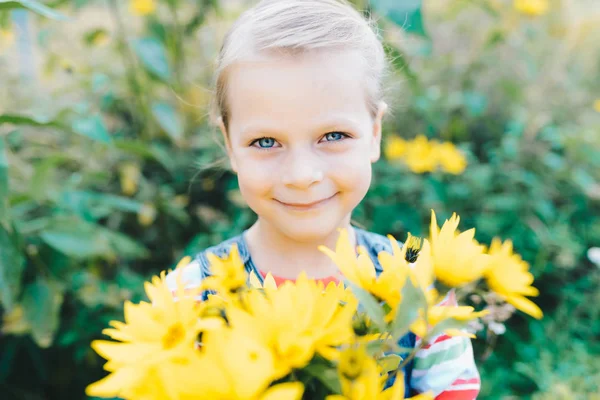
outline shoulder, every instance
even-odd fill
[[[365,247],[378,253],[382,251],[386,251],[391,252],[392,250],[391,245],[389,239],[385,236],[377,233],[371,232],[355,227],[357,238],[357,242]]]
[[[362,246],[366,248],[377,270],[381,271],[382,269],[378,259],[378,254],[383,251],[390,253],[392,252],[390,241],[387,237],[377,233],[371,232],[355,227],[354,228],[357,238],[357,245]],[[402,246],[401,242],[398,243]]]
[[[245,247],[241,245],[241,234],[206,249],[194,255],[191,262],[174,270],[169,272],[166,277],[166,282],[168,286],[172,291],[176,290],[177,279],[181,279],[186,289],[192,289],[200,286],[202,280],[206,277],[210,275],[208,264],[207,254],[211,253],[221,258],[227,257],[233,244],[237,244],[240,249],[240,254],[244,260],[245,253]]]

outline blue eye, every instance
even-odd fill
[[[268,137],[264,137],[259,139],[258,139],[253,142],[252,145],[257,144],[259,148],[266,149],[274,147],[275,143],[275,139]]]
[[[330,132],[325,135],[325,141],[338,141],[343,139],[348,136],[347,135],[341,132]]]

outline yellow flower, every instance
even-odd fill
[[[402,138],[398,136],[394,135],[389,138],[386,142],[384,149],[384,153],[386,158],[391,161],[397,160],[401,158],[405,155],[407,148],[407,142]]]
[[[193,259],[189,256],[185,256],[179,261],[175,268],[175,270],[181,269],[182,268],[188,265],[192,260]]]
[[[599,99],[595,100],[595,101],[593,105],[594,110],[600,113],[600,99]]]
[[[523,14],[530,16],[538,16],[543,15],[547,13],[549,8],[549,0],[514,0],[514,6],[517,11]]]
[[[543,314],[540,308],[523,296],[535,296],[539,295],[539,291],[535,288],[531,286],[534,280],[533,276],[529,271],[529,265],[517,254],[513,254],[513,248],[512,241],[508,240],[503,243],[499,238],[494,238],[488,253],[491,257],[489,266],[485,273],[485,277],[490,288],[501,296],[509,303],[518,309],[532,316],[537,319],[541,319]]]
[[[210,266],[211,275],[202,281],[202,288],[205,290],[216,290],[220,295],[227,296],[237,293],[246,288],[247,276],[243,261],[240,257],[237,246],[234,243],[231,247],[228,255],[224,258],[220,258],[210,252],[207,256]]]
[[[469,306],[429,306],[427,314],[427,318],[425,318],[421,309],[420,318],[411,325],[410,330],[418,336],[421,337],[425,337],[428,330],[445,320],[450,318],[462,321],[468,321],[489,314],[488,309],[480,312],[474,312],[474,308]],[[451,336],[466,336],[474,338],[475,336],[470,334],[466,334],[461,331],[454,329],[449,329],[445,332]]]
[[[256,291],[249,291],[245,300],[245,309],[235,307],[228,310],[228,319],[233,329],[242,331],[247,335],[263,342],[275,354],[277,367],[277,377],[282,377],[293,368],[300,368],[306,365],[316,353],[331,359],[337,356],[337,347],[353,338],[352,320],[357,304],[354,298],[344,304],[339,300],[340,292],[335,285],[330,285],[325,289],[302,273],[295,283],[287,281],[275,290],[262,292]]]
[[[182,368],[195,356],[194,345],[198,332],[204,329],[218,329],[223,325],[212,319],[198,319],[199,304],[195,300],[196,293],[185,292],[183,283],[179,282],[175,300],[165,281],[165,272],[145,284],[146,292],[152,303],[142,302],[137,305],[125,302],[125,322],[111,321],[112,328],[106,329],[102,332],[120,343],[96,339],[92,344],[92,348],[108,361],[103,368],[112,373],[105,378],[88,386],[86,390],[87,396],[109,397],[142,398],[137,394],[151,386],[155,396],[143,397],[148,399],[171,398],[171,395],[160,398],[160,394],[177,392],[178,388],[169,379],[154,379],[158,376],[165,376],[171,370]],[[188,369],[187,373],[195,375],[196,371]]]
[[[249,280],[250,286],[254,288],[268,290],[277,290],[277,285],[274,278],[270,272],[267,273],[264,279],[262,285],[256,274],[253,271],[250,275]]]
[[[141,177],[141,171],[138,165],[134,163],[129,162],[122,165],[119,170],[120,183],[123,194],[130,196],[134,194],[138,189],[138,184]]]
[[[399,303],[401,296],[401,290],[408,274],[408,267],[405,260],[400,263],[388,262],[384,268],[382,273],[378,276],[374,265],[365,249],[359,247],[359,255],[357,257],[349,239],[348,231],[344,229],[341,232],[336,244],[336,248],[335,252],[322,245],[318,248],[329,256],[335,263],[346,279],[382,300],[386,302],[393,309]]]
[[[450,287],[457,287],[477,280],[482,277],[488,262],[488,255],[484,254],[484,247],[474,239],[475,229],[473,228],[461,233],[456,231],[461,218],[454,213],[450,220],[446,220],[441,229],[438,227],[435,213],[432,209],[430,232],[431,255],[435,277],[443,284]]]
[[[303,385],[297,382],[281,384],[269,387],[273,380],[276,369],[274,355],[270,349],[266,347],[262,340],[253,337],[238,329],[224,329],[220,331],[207,331],[203,336],[203,347],[190,361],[184,369],[196,372],[192,375],[181,369],[175,369],[168,378],[174,382],[174,386],[180,389],[178,400],[219,399],[246,400],[276,400],[299,399],[303,392]]]
[[[143,16],[148,15],[152,13],[156,10],[156,4],[155,0],[130,0],[130,8],[131,12],[135,15]]]
[[[467,162],[465,157],[453,144],[449,142],[445,142],[437,145],[435,151],[438,161],[443,170],[449,173],[456,175],[463,173],[467,166]]]
[[[338,365],[338,375],[340,380],[342,391],[342,395],[328,395],[325,400],[399,400],[404,399],[405,390],[404,383],[404,377],[402,373],[398,372],[393,386],[383,391],[386,379],[382,374],[375,360],[368,355],[364,346],[361,345],[357,346],[350,346],[341,353]],[[410,398],[416,400],[433,400],[433,396],[429,393]]]
[[[435,143],[429,142],[427,138],[423,135],[419,135],[413,141],[408,143],[404,160],[407,165],[413,172],[418,173],[432,172],[438,167],[438,161],[435,150]]]
[[[157,211],[154,205],[150,203],[144,203],[138,212],[137,215],[138,222],[145,227],[151,225],[154,221],[157,215]]]
[[[396,268],[409,269],[409,275],[413,281],[425,294],[429,304],[434,304],[438,299],[438,293],[432,286],[434,279],[433,263],[429,241],[425,239],[422,248],[420,247],[421,239],[413,236],[409,233],[406,243],[401,250],[397,241],[390,235],[388,235],[392,249],[392,254],[385,252],[379,253],[378,258],[384,270]]]
[[[418,237],[412,236],[409,232],[407,239],[403,247],[402,252],[406,261],[410,263],[414,263],[417,260],[419,252],[420,252],[422,243],[422,239]],[[397,243],[397,241],[389,234],[388,237],[392,243],[392,247],[395,241]]]

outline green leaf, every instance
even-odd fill
[[[161,127],[169,136],[173,142],[177,143],[182,139],[184,131],[183,120],[172,105],[164,102],[157,102],[152,105],[152,112]]]
[[[132,45],[134,50],[140,59],[147,71],[155,75],[162,80],[167,82],[171,80],[172,74],[168,61],[166,51],[162,43],[155,39],[151,38],[143,38],[132,41]]]
[[[408,32],[427,37],[424,27],[422,16],[422,0],[372,0],[371,3],[376,11],[385,16]]]
[[[119,258],[126,259],[138,259],[147,257],[151,254],[146,247],[124,234],[104,228],[100,228],[104,235],[108,240],[112,248]]]
[[[76,218],[56,218],[39,237],[50,246],[68,256],[78,259],[84,259],[94,257],[109,257],[114,255],[108,239],[96,225],[85,222]]]
[[[46,348],[51,345],[59,325],[59,313],[63,298],[62,292],[57,285],[52,285],[47,281],[41,278],[29,285],[24,290],[22,305],[24,310],[24,315],[30,326],[33,339],[41,348]]]
[[[347,281],[347,284],[351,289],[354,294],[359,302],[360,305],[371,319],[374,324],[382,331],[385,329],[385,314],[382,306],[371,294],[360,287],[349,281]]]
[[[391,333],[393,338],[398,339],[405,335],[408,330],[410,325],[418,318],[420,309],[427,309],[427,302],[424,294],[420,287],[413,285],[412,280],[408,278],[402,290],[402,300],[396,312],[391,328]]]
[[[65,16],[37,1],[31,0],[0,0],[0,11],[4,10],[17,9],[27,9],[32,11],[45,17],[57,20],[67,20],[69,19]]]
[[[6,312],[10,312],[14,306],[21,287],[21,278],[25,265],[25,261],[19,249],[16,238],[16,234],[12,234],[8,231],[0,223],[0,301]]]
[[[457,329],[461,330],[469,326],[469,321],[463,321],[456,319],[452,318],[448,318],[435,325],[431,331],[429,331],[423,341],[425,343],[448,330],[449,329]]]
[[[108,132],[102,119],[98,114],[94,116],[86,117],[79,119],[75,120],[72,124],[72,130],[77,133],[81,135],[85,136],[91,139],[107,144],[111,142],[111,138]]]
[[[123,234],[109,229],[77,218],[67,217],[53,219],[40,236],[42,240],[55,249],[68,256],[78,259],[85,259],[94,257],[111,258],[116,256],[127,259],[134,259],[147,257],[149,253],[145,247],[129,237]]]
[[[62,125],[55,120],[45,118],[45,117],[28,116],[15,114],[2,114],[0,117],[0,125],[5,124],[22,125],[26,125],[44,127],[55,127],[62,128]]]
[[[5,143],[3,138],[0,138],[0,222],[6,223],[8,220],[8,201],[9,189],[8,166],[8,161],[5,149]]]
[[[318,380],[324,384],[327,388],[335,393],[341,393],[341,387],[336,369],[333,367],[320,363],[311,363],[306,366],[302,368],[302,370]]]
[[[70,190],[63,192],[61,204],[68,207],[82,215],[97,208],[106,209],[108,213],[115,211],[120,211],[137,213],[142,209],[143,203],[126,197],[91,191],[80,191]]]
[[[402,361],[402,357],[396,354],[391,354],[381,358],[377,360],[377,362],[383,372],[389,372],[397,370],[399,365]]]

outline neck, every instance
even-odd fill
[[[329,257],[317,248],[322,245],[334,250],[339,234],[337,228],[324,237],[320,237],[309,241],[299,241],[286,235],[267,222],[263,221],[259,218],[255,224],[246,232],[245,238],[252,258],[257,268],[265,272],[270,272],[274,275],[284,278],[294,279],[304,270],[309,278],[318,279],[333,276],[341,276],[337,267]],[[350,215],[337,227],[349,230],[352,247],[356,248],[356,234],[350,223]]]

